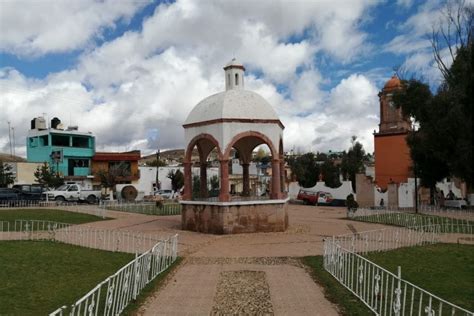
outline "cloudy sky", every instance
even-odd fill
[[[158,148],[184,148],[184,135],[182,123],[195,104],[207,96],[224,90],[223,66],[235,56],[247,67],[246,88],[262,95],[273,105],[285,126],[285,150],[314,151],[343,150],[349,147],[351,136],[355,134],[369,152],[373,151],[373,130],[378,128],[379,114],[378,92],[393,73],[394,67],[401,66],[426,78],[434,88],[439,82],[439,74],[433,63],[428,35],[439,20],[441,1],[309,0],[263,0],[213,1],[209,0],[147,1],[83,0],[79,1],[27,0],[0,0],[0,152],[9,152],[8,120],[14,128],[17,154],[25,156],[25,139],[31,118],[44,115],[49,119],[57,115],[66,125],[78,125],[80,130],[94,132],[97,140],[97,151],[141,149],[143,153],[152,153]]]

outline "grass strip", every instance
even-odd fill
[[[11,230],[14,226],[15,220],[30,220],[51,221],[63,223],[76,224],[80,224],[104,220],[103,218],[93,215],[88,214],[64,211],[65,210],[37,209],[0,209],[0,221],[10,222]]]
[[[349,315],[353,316],[373,314],[368,307],[364,304],[354,295],[337,281],[333,276],[324,269],[323,264],[323,256],[309,256],[302,258],[302,262],[310,269],[312,278],[324,288],[324,294],[327,299],[338,307],[339,311],[342,315]]]

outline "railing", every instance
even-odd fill
[[[338,245],[353,252],[363,254],[375,251],[383,251],[406,247],[435,243],[439,241],[440,234],[438,225],[429,225],[410,228],[406,227],[390,228],[368,231],[352,234],[341,235],[336,237],[332,237],[332,240]]]
[[[154,202],[145,202],[141,201],[133,202],[111,201],[100,201],[100,208],[106,210],[113,210],[117,211],[135,213],[151,215],[180,215],[182,209],[181,205],[177,203],[173,203],[165,202],[162,204]]]
[[[436,225],[440,227],[440,233],[455,233],[474,234],[474,221],[468,220],[468,219],[444,217],[431,215],[419,214],[397,211],[393,211],[382,209],[358,209],[354,212],[349,212],[349,218],[356,220],[367,222],[379,223],[407,227]]]
[[[98,207],[97,205],[90,205],[73,202],[47,201],[21,200],[9,200],[7,201],[0,201],[0,208],[5,208],[9,209],[18,208],[48,208],[64,210],[71,212],[83,213],[88,214],[95,215],[104,218],[106,217],[106,209]]]
[[[70,306],[62,306],[50,314],[50,316],[67,314],[72,315],[98,315],[99,313],[105,315],[119,315],[131,301],[136,299],[141,290],[158,275],[169,267],[177,259],[177,243],[178,235],[174,235],[168,239],[157,243],[151,249],[140,255],[96,286],[88,293]]]
[[[474,315],[473,313],[449,302],[407,281],[402,279],[400,266],[398,269],[398,274],[396,275],[356,253],[345,248],[338,242],[338,238],[329,238],[324,241],[324,268],[345,287],[355,295],[372,311],[377,315],[427,315],[431,316],[440,315]]]
[[[14,224],[4,221],[0,222],[0,240],[51,240],[85,247],[110,251],[117,251],[131,253],[140,253],[150,248],[159,241],[163,240],[162,236],[131,231],[117,230],[108,230],[79,225],[75,225],[48,221],[28,220],[15,220]]]

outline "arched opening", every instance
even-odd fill
[[[239,78],[238,74],[235,74],[235,84],[237,87]]]
[[[280,176],[280,156],[270,140],[263,134],[256,132],[246,132],[238,135],[230,142],[225,151],[223,157],[229,159],[228,175],[230,199],[235,200],[279,199],[282,195],[281,181]]]
[[[184,172],[185,182],[183,200],[199,200],[218,199],[220,183],[219,170],[219,162],[222,156],[218,142],[215,138],[208,134],[200,134],[193,139],[189,144],[186,150],[184,162]]]

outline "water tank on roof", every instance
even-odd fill
[[[38,118],[34,118],[31,122],[31,129],[33,129],[42,130],[47,129],[46,126],[46,122],[44,118],[42,117],[36,117]]]
[[[51,128],[56,129],[57,129],[57,127],[61,122],[59,118],[55,117],[51,120]]]

